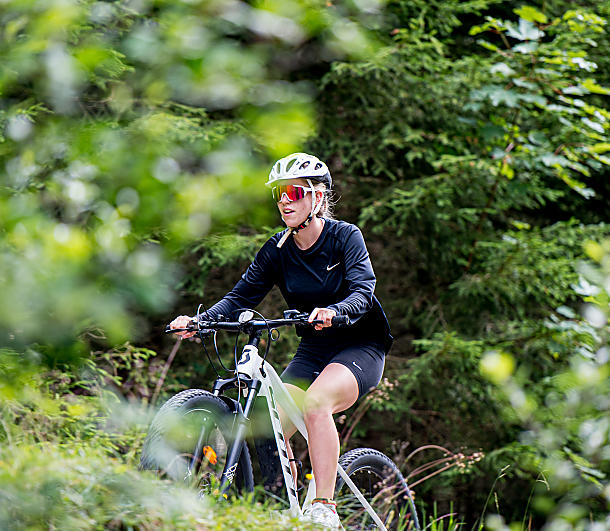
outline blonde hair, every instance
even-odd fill
[[[314,186],[314,191],[321,191],[323,194],[322,204],[316,215],[318,217],[323,217],[329,219],[334,219],[334,207],[336,203],[332,194],[332,191],[328,190],[326,184],[318,182]]]

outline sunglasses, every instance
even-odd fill
[[[273,199],[277,202],[281,201],[284,194],[285,194],[289,201],[296,201],[305,197],[306,193],[311,190],[310,188],[305,186],[299,185],[277,185],[272,188],[272,193]]]

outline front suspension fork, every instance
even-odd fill
[[[261,381],[257,379],[253,379],[247,382],[248,392],[243,410],[238,409],[235,413],[236,417],[235,425],[231,435],[232,441],[229,449],[226,463],[223,471],[220,489],[221,496],[225,496],[233,481],[237,469],[240,456],[244,445],[251,412],[257,395],[261,386]]]

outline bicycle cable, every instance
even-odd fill
[[[200,311],[202,307],[204,311],[205,317],[210,321],[212,320],[209,315],[207,308],[204,307],[202,302],[198,307],[196,316],[197,320],[198,330],[198,334],[201,340],[202,345],[207,358],[217,377],[221,377],[220,373],[214,364],[208,351],[204,341],[203,330],[200,329],[200,315],[204,315]],[[216,355],[219,363],[222,369],[226,372],[231,372],[231,370],[225,366],[220,355],[217,344],[217,330],[214,330],[213,339],[214,346]]]
[[[200,303],[198,307],[196,316],[197,320],[198,328],[200,324],[200,321],[199,316],[202,315],[200,311],[201,308],[203,307],[206,318],[211,321],[207,308],[204,307],[206,306],[203,306],[203,303]]]
[[[205,343],[202,331],[200,328],[200,315],[202,315],[200,311],[203,305],[201,302],[198,307],[196,315],[198,331],[197,334],[201,341],[202,346],[210,365],[216,374],[217,377],[220,378],[220,374],[213,362],[210,356]],[[204,306],[204,311],[207,318],[209,319],[209,315],[206,308]]]
[[[202,346],[210,365],[216,374],[216,375],[219,379],[221,376],[219,372],[213,362],[210,356],[204,341],[202,340]]]
[[[219,362],[221,366],[225,372],[233,372],[229,368],[225,366],[223,362],[218,348],[217,341],[217,335],[218,331],[216,329],[214,332],[213,339],[215,351],[215,353]]]

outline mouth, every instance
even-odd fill
[[[293,214],[295,212],[291,209],[285,209],[284,208],[283,213],[284,216]]]

